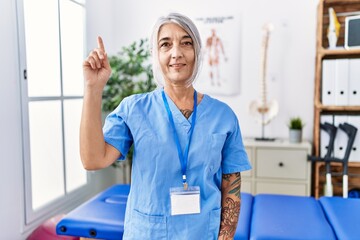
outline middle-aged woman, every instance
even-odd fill
[[[227,105],[195,90],[192,84],[198,74],[201,58],[201,43],[198,30],[191,20],[185,16],[177,13],[172,13],[167,16],[159,18],[154,27],[151,40],[152,48],[154,76],[159,88],[149,93],[133,95],[123,100],[119,105],[107,118],[103,130],[101,123],[101,102],[103,89],[111,73],[109,64],[102,39],[98,37],[98,47],[91,52],[83,64],[85,89],[80,135],[80,151],[84,169],[93,170],[107,167],[115,161],[124,159],[130,147],[134,144],[131,187],[126,209],[124,239],[139,239],[143,240],[176,239],[192,240],[207,239],[233,239],[237,226],[241,203],[240,194],[241,179],[240,172],[251,169],[243,144],[237,117]]]

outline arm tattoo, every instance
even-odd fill
[[[231,184],[231,188],[229,192],[229,194],[233,194],[239,198],[240,200],[240,196],[241,180],[241,176],[239,172],[237,173],[235,173],[236,178]]]
[[[181,113],[188,119],[189,118],[193,111],[188,109],[180,109]]]
[[[220,229],[219,236],[224,237],[221,239],[233,239],[237,226],[239,216],[240,212],[241,200],[240,190],[241,186],[241,176],[239,172],[238,173],[228,174],[223,174],[224,187],[222,188],[223,194],[221,220],[221,224]]]
[[[231,174],[223,174],[222,177],[222,179],[228,182],[230,181]]]
[[[225,199],[225,206],[223,206],[221,216],[221,226],[219,236],[229,237],[233,237],[235,233],[237,226],[240,210],[240,199],[239,201],[235,201],[231,198],[229,197]]]
[[[230,182],[230,178],[233,176],[237,177],[236,178],[233,182],[230,183],[230,190],[227,192],[230,194],[235,194],[239,199],[240,197],[241,179],[240,171],[236,173],[232,174],[223,174],[222,177],[223,181],[225,181]]]

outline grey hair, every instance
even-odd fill
[[[193,72],[191,76],[187,81],[187,86],[190,86],[195,80],[199,74],[202,60],[201,41],[199,32],[197,28],[191,19],[181,14],[177,13],[170,13],[166,16],[160,17],[155,24],[152,31],[151,40],[150,44],[152,55],[152,62],[153,66],[152,67],[155,81],[159,87],[164,86],[165,82],[160,65],[158,55],[158,35],[161,27],[166,24],[170,23],[174,23],[178,25],[186,31],[190,36],[193,42],[194,49],[195,55],[195,60]]]

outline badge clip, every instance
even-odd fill
[[[183,175],[183,184],[184,190],[188,190],[188,184],[186,180],[186,175]]]

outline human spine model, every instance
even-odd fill
[[[261,95],[261,100],[255,100],[250,103],[250,113],[256,118],[257,122],[260,122],[262,126],[262,139],[264,139],[264,126],[271,122],[271,121],[277,114],[279,109],[277,101],[275,100],[268,101],[267,98],[266,74],[267,64],[267,57],[268,47],[270,35],[274,28],[272,24],[265,24],[263,28],[264,34],[262,43],[261,66],[261,79],[260,83]]]

